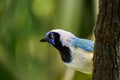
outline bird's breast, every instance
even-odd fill
[[[67,64],[67,66],[79,71],[84,73],[91,74],[92,72],[92,63],[93,53],[85,51],[79,48],[75,48],[71,47],[70,49],[72,53],[71,52],[72,57],[72,61],[69,63],[65,63],[66,66]]]

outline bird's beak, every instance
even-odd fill
[[[48,42],[48,39],[46,37],[42,39],[41,38],[40,42]]]

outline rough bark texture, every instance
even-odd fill
[[[93,80],[120,80],[120,0],[99,0],[99,13],[97,19],[96,25],[95,28],[95,40],[96,38],[95,44],[95,48],[93,49],[95,49],[93,61]]]

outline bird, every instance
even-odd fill
[[[64,64],[69,68],[73,69],[77,71],[79,71],[86,74],[92,74],[92,70],[93,66],[92,67],[93,62],[92,61],[93,57],[94,45],[94,41],[82,38],[79,38],[75,36],[75,35],[68,31],[61,29],[54,29],[52,30],[51,30],[44,35],[46,36],[39,41],[42,42],[47,42],[49,43],[59,51],[61,58]]]

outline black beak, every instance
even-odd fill
[[[41,42],[48,42],[48,39],[46,38],[44,38],[39,41]]]

